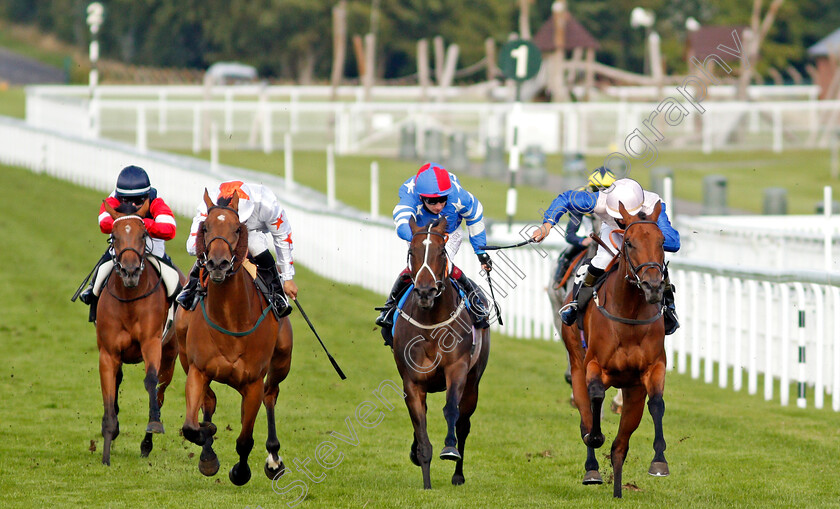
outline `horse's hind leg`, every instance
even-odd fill
[[[584,435],[583,439],[585,444],[589,447],[598,448],[602,446],[605,439],[601,429],[601,414],[602,406],[605,394],[605,387],[600,378],[600,369],[593,360],[587,370],[588,390],[588,394],[590,402],[591,416],[592,421],[590,431]]]
[[[623,409],[620,420],[618,432],[611,448],[611,461],[614,473],[614,497],[621,498],[622,494],[622,476],[623,466],[629,447],[630,436],[638,427],[644,411],[644,401],[646,394],[644,387],[638,386],[622,389],[624,398]]]
[[[149,419],[146,430],[146,434],[141,444],[141,455],[146,458],[152,450],[152,434],[157,433],[163,433],[164,429],[160,419],[160,408],[157,393],[158,379],[161,363],[161,346],[159,337],[146,338],[141,344],[141,350],[145,364],[146,374],[144,381],[144,385],[149,395]]]
[[[587,447],[587,457],[585,463],[585,468],[586,472],[583,479],[582,484],[587,485],[599,485],[603,483],[602,477],[599,471],[599,464],[595,453],[595,449],[591,447]]]
[[[102,422],[102,434],[104,441],[102,463],[110,466],[110,459],[111,443],[119,434],[118,417],[118,403],[117,399],[119,384],[122,378],[121,360],[100,349],[99,368],[101,389],[103,400],[104,412]]]
[[[457,423],[457,430],[458,450],[460,457],[457,461],[455,470],[451,481],[453,485],[461,485],[465,483],[465,478],[463,472],[463,466],[465,443],[471,428],[471,416],[474,412],[477,406],[478,392],[478,383],[469,381],[465,389],[459,407],[460,413]]]
[[[432,456],[432,446],[429,440],[426,427],[426,393],[424,389],[410,381],[404,382],[404,391],[406,395],[405,402],[407,406],[414,429],[414,442],[412,446],[412,451],[413,455],[412,462],[416,459],[415,464],[419,464],[422,470],[424,489],[431,489],[430,470],[430,464]]]
[[[248,463],[248,458],[254,445],[253,432],[256,417],[263,398],[263,384],[259,380],[239,389],[242,396],[241,413],[241,430],[236,442],[236,451],[239,456],[239,461],[229,470],[229,477],[232,483],[238,486],[242,486],[250,480],[251,472]]]

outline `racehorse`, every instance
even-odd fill
[[[641,421],[646,396],[654,425],[654,455],[648,474],[655,476],[668,476],[669,471],[664,452],[666,445],[661,426],[665,408],[663,397],[666,366],[662,301],[664,289],[664,237],[656,222],[661,211],[661,204],[657,203],[652,214],[647,217],[643,212],[631,217],[621,203],[619,209],[626,227],[619,253],[608,268],[606,278],[596,288],[591,304],[583,313],[583,335],[576,324],[562,327],[562,336],[570,357],[574,396],[581,418],[581,436],[587,448],[586,471],[583,484],[602,484],[594,449],[603,445],[605,439],[601,429],[601,408],[606,388],[613,386],[620,388],[625,398],[618,431],[612,445],[610,457],[614,471],[614,497],[620,498],[622,494],[622,472],[629,445],[629,439]],[[581,338],[586,338],[588,347],[584,350]]]
[[[147,458],[153,447],[152,434],[165,432],[160,417],[160,407],[156,392],[161,364],[161,338],[167,318],[168,306],[165,287],[159,274],[153,269],[146,270],[146,242],[148,235],[143,220],[150,207],[147,199],[137,210],[132,204],[124,204],[115,209],[108,202],[103,202],[106,210],[114,220],[112,244],[115,253],[113,268],[98,302],[96,328],[99,362],[100,382],[104,408],[102,431],[104,442],[102,462],[110,466],[111,442],[119,436],[118,407],[119,387],[123,378],[122,365],[144,362],[146,375],[143,383],[149,395],[149,418],[145,436],[141,443],[141,455]]]
[[[239,460],[229,471],[229,478],[237,487],[246,484],[252,475],[247,461],[254,444],[253,431],[260,404],[265,404],[268,422],[267,457],[264,470],[269,479],[275,479],[286,471],[279,453],[280,445],[276,433],[274,409],[281,382],[286,378],[290,369],[292,346],[291,322],[286,316],[278,322],[268,303],[243,265],[248,254],[248,230],[238,217],[239,197],[221,198],[214,204],[205,189],[204,198],[207,209],[207,218],[199,228],[196,241],[196,253],[205,277],[206,293],[200,297],[200,311],[178,310],[172,332],[165,337],[164,351],[166,360],[160,395],[171,380],[175,355],[179,356],[187,375],[186,388],[186,415],[182,430],[185,438],[202,447],[199,465],[200,473],[209,476],[215,475],[219,468],[219,461],[212,447],[216,426],[211,422],[216,406],[215,394],[209,386],[211,381],[221,382],[237,390],[242,395],[241,430],[235,444]],[[198,421],[199,407],[203,408],[203,421]]]
[[[418,227],[412,218],[409,223],[413,233],[407,257],[414,288],[407,296],[395,319],[393,342],[394,357],[403,382],[406,403],[414,430],[414,439],[410,452],[410,460],[422,469],[424,489],[431,489],[430,470],[432,447],[426,430],[426,393],[446,391],[446,401],[443,411],[448,428],[440,458],[457,462],[451,481],[454,486],[464,484],[463,461],[465,443],[470,431],[470,419],[477,405],[479,383],[488,361],[490,344],[489,329],[474,329],[466,305],[466,301],[448,275],[446,220],[442,218],[425,227]]]

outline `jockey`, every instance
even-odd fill
[[[466,221],[470,242],[484,270],[490,272],[492,265],[489,255],[481,249],[486,243],[486,234],[483,219],[483,206],[476,198],[459,184],[457,177],[436,163],[427,163],[420,168],[417,174],[404,182],[399,191],[400,202],[395,206],[393,213],[397,234],[400,238],[410,243],[412,235],[408,220],[414,218],[418,226],[425,226],[440,217],[446,217],[448,238],[445,250],[450,259],[456,254],[462,241],[462,231],[459,227],[462,220]],[[490,314],[486,299],[478,286],[453,265],[450,276],[462,286],[473,305],[470,310],[477,328],[489,327],[486,317]],[[384,306],[378,309],[382,312],[375,323],[384,328],[393,327],[393,314],[398,299],[411,282],[410,269],[406,268],[398,277]]]
[[[218,188],[208,190],[209,195],[217,200],[221,198],[232,198],[235,192],[239,197],[238,206],[239,221],[246,224],[248,232],[248,251],[257,267],[258,274],[268,288],[267,299],[271,302],[273,310],[278,320],[292,312],[286,296],[295,299],[299,290],[293,280],[295,272],[292,255],[293,245],[290,225],[283,208],[272,191],[263,185],[238,181],[223,182]],[[186,309],[193,310],[196,306],[202,260],[197,260],[190,272],[190,281],[178,297],[177,302]],[[187,252],[192,256],[196,255],[196,235],[207,214],[207,206],[202,199],[197,208],[197,213],[193,219],[190,233],[186,245]],[[269,233],[277,258],[277,263],[269,250]]]
[[[147,251],[174,268],[173,262],[165,252],[165,241],[173,239],[176,234],[176,222],[170,207],[157,194],[157,190],[150,185],[149,177],[143,168],[133,165],[123,168],[118,176],[115,190],[105,201],[115,209],[122,207],[133,207],[135,211],[148,199],[150,204],[148,214],[143,220],[150,239],[147,244]],[[114,255],[113,249],[109,247],[97,263],[88,286],[79,296],[80,300],[90,306],[89,322],[95,322],[97,297],[99,296],[92,293],[99,269],[104,263],[111,261]],[[110,235],[113,228],[114,220],[106,210],[104,202],[100,207],[98,219],[101,232]]]
[[[570,209],[568,222],[565,232],[565,240],[570,246],[563,251],[559,257],[554,279],[555,283],[559,284],[572,261],[577,255],[588,248],[593,240],[587,235],[594,230],[594,226],[591,214]],[[579,190],[594,193],[607,188],[615,182],[616,178],[613,172],[604,167],[600,167],[589,174],[587,181],[587,186]],[[583,236],[579,236],[582,230]]]
[[[619,203],[623,204],[628,213],[635,214],[641,211],[651,215],[657,202],[661,202],[661,198],[655,193],[645,191],[639,183],[629,178],[624,178],[615,181],[608,189],[595,193],[576,191],[567,191],[559,195],[553,200],[544,216],[544,224],[533,233],[532,238],[539,242],[543,240],[562,215],[571,210],[586,213],[592,213],[602,220],[600,238],[608,238],[613,230],[625,228],[619,209]],[[571,326],[577,318],[577,302],[586,302],[591,296],[593,284],[604,272],[613,256],[600,245],[589,266],[581,286],[576,284],[572,301],[561,313],[562,323]],[[680,235],[672,226],[666,213],[666,205],[663,201],[657,223],[664,236],[664,251],[675,252],[680,248]],[[670,283],[666,269],[665,278],[666,287],[663,298],[666,334],[673,334],[679,326],[674,303],[673,287]]]

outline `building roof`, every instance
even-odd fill
[[[830,34],[816,43],[807,50],[808,54],[812,56],[828,56],[830,53],[835,54],[840,53],[840,28],[839,28]]]
[[[701,26],[697,31],[689,32],[687,40],[687,53],[701,60],[714,53],[724,61],[733,61],[738,60],[738,57],[718,49],[719,44],[735,49],[736,45],[732,35],[732,31],[736,30],[740,39],[739,44],[743,48],[743,33],[747,26]]]
[[[585,48],[600,49],[600,44],[580,23],[571,13],[566,12],[565,39],[565,49],[568,50],[580,47]],[[556,50],[555,41],[555,25],[553,17],[550,17],[540,28],[534,38],[533,41],[542,52],[550,52]]]

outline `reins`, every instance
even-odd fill
[[[140,259],[140,273],[144,271],[147,255],[145,251],[146,242],[149,237],[148,233],[145,229],[145,225],[142,217],[132,214],[115,218],[113,222],[114,226],[118,222],[127,219],[139,219],[144,230],[142,240],[144,247],[143,253],[136,249],[131,247],[124,248],[114,255],[114,266],[112,272],[116,272],[122,268],[120,261],[123,254],[127,252],[134,252]],[[158,274],[158,279],[151,289],[139,296],[130,298],[122,298],[116,295],[108,284],[105,285],[107,290],[110,295],[120,302],[125,303],[141,300],[155,293],[162,282],[162,277]]]
[[[236,332],[225,329],[212,321],[207,314],[204,301],[205,300],[204,295],[200,295],[199,299],[203,315],[205,320],[210,327],[224,334],[236,337],[240,337],[248,335],[254,332],[264,320],[271,308],[271,305],[266,306],[254,326],[249,330],[242,332]]]

